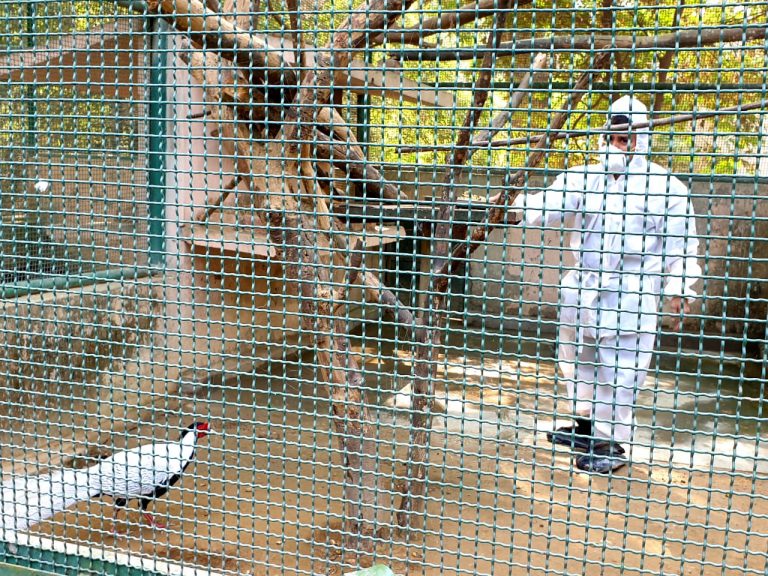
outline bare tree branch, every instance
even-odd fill
[[[309,72],[303,80],[299,95],[299,113],[304,121],[301,131],[302,140],[310,140],[312,127],[311,119],[313,107],[323,107],[330,101],[332,79],[347,68],[353,52],[365,46],[371,29],[379,29],[387,27],[405,11],[416,0],[369,0],[369,2],[358,9],[342,24],[337,28],[327,50],[317,55],[317,68]],[[293,121],[289,127],[287,138],[291,150],[297,150],[296,135],[299,129],[299,123]],[[348,81],[345,85],[351,85]]]
[[[676,115],[662,119],[639,123],[629,124],[611,125],[610,129],[613,131],[636,130],[647,128],[652,128],[684,122],[694,121],[726,114],[740,114],[755,110],[762,110],[768,107],[768,98],[760,101],[748,104],[740,105],[708,111],[694,111],[690,113]]]
[[[362,265],[364,244],[362,238],[359,237],[353,249],[351,257],[349,274],[347,280],[347,284],[351,286],[356,283],[360,272],[360,266]]]
[[[431,424],[430,408],[431,392],[430,383],[433,377],[430,373],[430,367],[435,364],[435,348],[439,346],[441,329],[445,320],[443,305],[449,282],[449,272],[454,272],[462,266],[468,253],[472,253],[485,239],[492,229],[505,215],[509,189],[497,197],[496,204],[486,215],[485,223],[473,229],[469,242],[458,242],[448,258],[442,257],[435,258],[432,273],[433,280],[431,309],[436,318],[432,325],[434,329],[426,331],[418,341],[416,360],[417,377],[414,382],[412,435],[410,444],[409,463],[416,463],[415,473],[408,475],[408,485],[403,495],[398,520],[399,525],[407,527],[411,521],[408,517],[420,511],[423,500],[423,492],[425,480],[424,462],[428,435]],[[603,53],[596,57],[593,69],[583,73],[575,85],[566,109],[552,120],[550,129],[555,132],[561,128],[584,94],[583,90],[589,83],[593,75],[609,61],[610,53]],[[518,171],[511,180],[511,187],[518,186],[529,170],[537,165],[543,157],[548,138],[546,134],[539,139],[524,168]],[[443,251],[449,246],[446,231],[450,226],[449,215],[441,214],[441,224],[436,235]],[[451,193],[444,190],[442,200],[446,207],[451,200]],[[454,155],[454,161],[462,157]]]
[[[419,332],[414,357],[414,378],[411,397],[411,425],[408,462],[406,476],[406,488],[402,496],[398,516],[398,525],[411,536],[410,528],[416,519],[421,523],[426,485],[426,473],[425,464],[432,421],[432,408],[434,400],[433,384],[436,364],[445,318],[445,293],[438,291],[432,295],[431,305],[421,316],[422,324],[430,328]],[[457,137],[457,146],[454,150],[449,173],[443,181],[432,258],[432,282],[441,282],[434,274],[445,267],[444,263],[449,255],[456,204],[456,187],[452,185],[460,166],[469,156],[467,145],[485,106],[493,74],[494,48],[502,41],[499,29],[506,19],[506,12],[493,17],[492,28],[488,35],[486,51],[476,83],[472,107],[468,111],[462,128]],[[508,4],[502,0],[502,9]]]
[[[478,133],[472,141],[472,146],[487,146],[495,134],[509,122],[514,112],[521,104],[523,100],[528,94],[528,88],[535,73],[545,66],[548,60],[548,56],[543,53],[539,53],[534,59],[531,65],[531,70],[527,72],[521,81],[507,104],[507,109],[494,117],[489,128]]]
[[[372,194],[391,200],[408,200],[408,197],[401,193],[397,187],[390,183],[386,182],[380,172],[367,160],[359,146],[353,146],[349,144],[333,141],[327,136],[321,132],[316,132],[315,137],[317,141],[316,150],[317,157],[327,160],[331,160],[334,164],[346,171],[354,182],[359,184]]]
[[[746,42],[766,38],[767,24],[756,24],[747,26],[733,27],[719,26],[695,29],[688,29],[657,36],[617,36],[601,35],[557,36],[502,43],[496,51],[496,56],[508,56],[534,52],[549,51],[572,52],[595,51],[644,51],[693,48],[733,42]],[[476,58],[485,51],[477,48],[465,49],[444,48],[436,50],[411,49],[391,52],[390,56],[401,61],[432,61],[471,60]]]
[[[308,185],[306,180],[299,181],[296,172],[285,174],[294,164],[282,165],[273,160],[264,167],[265,158],[280,158],[280,150],[255,155],[249,133],[243,123],[235,124],[233,113],[228,107],[219,107],[227,122],[224,126],[237,148],[235,158],[238,169],[254,191],[254,206],[265,206],[269,216],[271,242],[282,252],[286,278],[299,287],[301,295],[301,324],[306,333],[314,335],[318,366],[328,391],[335,417],[333,421],[344,459],[346,516],[350,547],[362,544],[358,537],[372,535],[376,511],[375,501],[377,476],[373,472],[375,461],[375,444],[371,439],[371,422],[365,402],[363,379],[355,360],[350,355],[346,333],[337,334],[330,320],[333,303],[330,254],[327,248],[327,239],[317,231],[317,223],[312,221],[312,210],[299,210],[297,199],[314,197],[306,190],[303,195],[299,187]],[[328,209],[323,203],[315,212]],[[369,548],[372,542],[369,538],[363,544]],[[280,147],[278,141],[271,146]]]
[[[602,0],[602,7],[603,9],[600,15],[601,27],[609,31],[612,27],[613,19],[613,15],[611,11],[613,4],[613,0]]]
[[[277,9],[273,4],[274,0],[267,0],[268,12],[269,14],[280,28],[285,28],[285,22],[281,10]]]
[[[222,16],[211,11],[199,0],[148,0],[148,11],[161,13],[177,29],[188,33],[192,41],[207,50],[213,50],[228,60],[235,62],[240,68],[249,71],[251,82],[258,86],[264,85],[266,79],[272,85],[288,91],[297,84],[298,78],[293,69],[287,65],[280,50],[269,43],[269,39],[265,35],[253,34],[239,28]]]
[[[227,184],[217,199],[212,205],[208,206],[206,210],[195,219],[201,222],[204,222],[208,220],[212,214],[221,208],[233,190],[239,185],[242,180],[242,176],[238,175]]]
[[[449,260],[444,263],[440,271],[440,279],[435,287],[436,290],[445,290],[447,286],[448,271],[458,269],[464,259],[481,245],[490,233],[504,218],[509,200],[515,199],[510,194],[524,182],[525,177],[530,170],[539,164],[545,154],[553,134],[557,134],[585,94],[584,90],[589,84],[592,76],[609,61],[610,53],[604,52],[595,58],[593,69],[583,73],[575,85],[565,109],[554,117],[547,131],[539,137],[530,154],[524,167],[519,170],[510,178],[506,189],[495,198],[494,205],[486,214],[484,222],[474,228],[468,238],[469,242],[460,242],[456,244]]]
[[[235,85],[236,77],[240,70],[230,68],[219,55],[209,51],[179,52],[179,58],[190,66],[189,71],[193,78],[206,88],[207,100],[211,103],[224,103],[234,107],[238,118],[252,122],[263,121],[267,113],[271,111],[275,120],[279,122],[279,111],[274,107],[265,107],[264,95],[257,90],[250,90],[246,82],[241,80],[239,87]],[[206,111],[203,115],[209,115],[211,111]]]
[[[325,106],[318,111],[316,121],[345,142],[334,141],[322,132],[315,134],[318,144],[316,152],[318,158],[329,160],[336,166],[345,170],[353,180],[373,195],[377,195],[390,200],[408,199],[397,187],[386,181],[378,170],[367,160],[354,135],[337,111]],[[264,120],[265,108],[272,112],[272,120],[277,122],[281,121],[279,108],[254,105],[263,104],[263,100],[254,102],[249,99],[260,95],[257,91],[244,88],[237,89],[231,84],[222,84],[221,72],[223,65],[221,57],[209,52],[193,52],[182,55],[182,59],[188,61],[192,75],[200,84],[206,86],[208,99],[233,105],[238,112],[238,118],[250,121]],[[222,200],[227,200],[228,191]],[[218,209],[213,206],[211,213]]]
[[[346,517],[348,523],[345,527],[350,535],[348,544],[356,546],[360,543],[358,536],[372,535],[376,511],[375,502],[377,476],[372,473],[375,457],[375,444],[371,439],[371,422],[365,402],[363,379],[356,362],[350,354],[346,333],[337,334],[332,321],[333,294],[331,273],[332,265],[327,236],[319,230],[314,214],[327,212],[327,206],[318,206],[316,211],[300,210],[298,202],[310,202],[315,196],[312,191],[298,188],[308,186],[310,181],[298,179],[296,172],[285,174],[292,165],[273,160],[266,166],[251,166],[251,162],[264,162],[265,153],[257,160],[248,148],[252,144],[240,137],[236,142],[239,153],[235,156],[238,168],[253,189],[262,190],[261,201],[269,215],[271,243],[282,252],[286,278],[299,287],[301,298],[301,322],[304,333],[314,335],[317,360],[322,379],[326,383],[335,417],[333,421],[344,458]],[[242,137],[248,135],[241,124],[238,128]],[[280,158],[280,152],[276,149],[269,157]],[[371,541],[364,543],[370,548]],[[276,141],[272,146],[280,147]]]
[[[287,8],[288,8],[292,42],[294,50],[294,62],[300,67],[302,63],[302,47],[301,34],[302,32],[298,17],[299,17],[299,7],[298,0],[286,0]]]
[[[195,218],[198,222],[204,222],[210,218],[212,214],[221,208],[227,200],[234,189],[242,182],[242,178],[238,175],[231,180],[224,188],[224,189],[214,203],[207,207],[204,212]]]
[[[659,66],[660,71],[659,76],[659,83],[663,83],[666,82],[669,70],[674,54],[674,50],[668,50],[660,57]],[[657,112],[661,110],[663,106],[664,96],[664,92],[657,92],[654,98],[651,109],[653,112]],[[676,5],[673,20],[672,28],[678,28],[680,24],[681,15],[684,3],[684,0],[680,0],[680,4]]]
[[[299,36],[300,28],[298,20],[298,15],[299,9],[298,4],[298,0],[286,0],[287,6],[289,13],[290,28],[291,28],[294,45],[297,49],[300,45]],[[296,62],[301,61],[297,57]]]

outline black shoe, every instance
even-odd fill
[[[551,443],[564,445],[569,447],[574,450],[588,451],[592,440],[592,426],[591,421],[579,418],[576,418],[576,426],[561,427],[554,431],[547,432],[547,438]]]
[[[576,459],[576,465],[578,469],[588,472],[592,472],[602,474],[608,474],[627,465],[628,462],[623,448],[618,444],[609,440],[596,441],[589,451],[585,454],[580,456]]]

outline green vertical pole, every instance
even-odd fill
[[[162,265],[165,260],[165,186],[166,116],[167,36],[167,26],[162,20],[153,17],[147,19],[147,29],[151,36],[152,44],[148,102],[148,182],[149,242],[150,264],[154,266]]]
[[[356,97],[357,109],[357,138],[360,143],[365,145],[364,149],[367,157],[368,153],[368,149],[367,145],[369,141],[370,123],[369,113],[370,111],[370,96],[366,85],[365,93]],[[369,48],[364,51],[364,61],[367,67],[370,65],[371,57]]]
[[[370,98],[367,92],[363,95],[357,95],[357,118],[358,122],[357,131],[357,138],[360,143],[368,144],[370,128],[369,123],[369,116]],[[367,145],[365,148],[367,152]]]
[[[36,144],[36,103],[35,99],[36,91],[34,83],[26,84],[27,122],[25,144],[28,149],[34,148]],[[25,2],[26,22],[26,39],[25,43],[28,50],[33,51],[36,43],[35,34],[36,4],[32,1]]]

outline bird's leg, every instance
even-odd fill
[[[141,507],[144,520],[151,526],[155,528],[161,529],[165,529],[166,525],[162,523],[157,521],[147,510],[148,507],[152,500],[145,498],[141,500]]]
[[[143,517],[146,522],[151,526],[155,528],[161,529],[165,529],[166,525],[156,520],[153,515],[146,511],[143,511]]]
[[[120,534],[119,533],[117,525],[117,519],[119,512],[119,507],[115,506],[114,508],[112,534],[116,535]]]

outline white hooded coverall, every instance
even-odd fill
[[[564,226],[570,231],[569,245],[575,257],[575,266],[561,280],[560,303],[558,363],[576,416],[593,420],[593,435],[625,443],[631,439],[637,390],[644,382],[655,344],[660,296],[692,298],[696,296],[692,286],[701,275],[697,257],[698,244],[694,214],[686,186],[660,166],[648,161],[649,132],[641,129],[636,131],[637,141],[628,166],[617,178],[606,172],[606,159],[600,164],[574,167],[559,175],[549,189],[534,195],[521,195],[514,201],[514,208],[522,209],[526,226]],[[608,116],[623,114],[634,124],[647,122],[647,109],[640,101],[626,96],[613,103]]]

